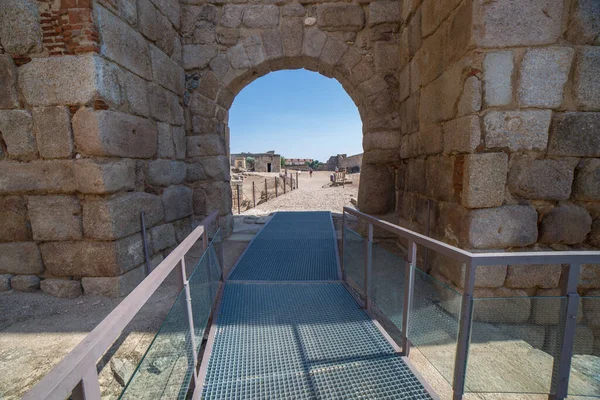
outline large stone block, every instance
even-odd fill
[[[523,289],[536,287],[549,289],[557,287],[560,279],[562,268],[561,264],[541,264],[539,265],[509,265],[506,279],[505,286],[512,288],[523,288]]]
[[[187,44],[183,46],[183,66],[186,70],[189,69],[201,69],[206,67],[209,63],[217,54],[218,50],[216,46],[212,44],[208,45],[193,45]]]
[[[600,130],[600,112],[589,113],[579,112],[560,113],[554,117],[551,131],[552,131],[547,154],[565,156],[600,157],[600,136],[598,133]]]
[[[575,70],[574,95],[576,102],[585,110],[600,110],[600,105],[600,74],[597,67],[600,65],[600,46],[591,46],[580,49],[577,56]],[[600,16],[599,18],[599,26],[600,24]]]
[[[183,95],[185,88],[185,74],[183,69],[162,51],[154,46],[150,46],[150,53],[152,65],[152,73],[155,82],[168,89],[180,96]]]
[[[34,241],[80,240],[83,236],[81,214],[81,206],[76,196],[30,196],[28,199],[28,212],[32,227]]]
[[[56,277],[101,277],[118,276],[133,269],[144,261],[143,240],[141,234],[136,234],[126,238],[111,242],[89,241],[63,242],[47,242],[40,245],[43,261],[48,273]]]
[[[150,115],[148,82],[135,74],[121,68],[118,73],[118,78],[121,89],[123,106],[122,111],[126,111],[134,114],[147,117]]]
[[[17,69],[11,57],[7,54],[0,54],[0,93],[4,93],[0,98],[0,109],[4,109],[17,108],[19,105],[17,89]]]
[[[137,0],[138,19],[138,23],[139,31],[151,40],[156,41],[159,36],[159,20],[162,16],[158,12],[155,6],[148,0]]]
[[[40,52],[42,49],[42,31],[40,25],[38,6],[36,2],[32,0],[4,0],[0,9],[0,36],[2,39],[2,46],[6,52],[19,55]]]
[[[25,102],[32,106],[69,105],[83,105],[91,103],[95,100],[103,100],[110,104],[119,104],[121,100],[118,79],[118,71],[116,66],[110,64],[101,57],[91,54],[77,56],[65,56],[37,58],[19,68],[19,86],[24,98]]]
[[[229,160],[227,156],[217,156],[215,157],[203,157],[201,160],[203,170],[207,177],[214,181],[229,181],[230,177],[230,173]],[[190,176],[188,167],[188,180]]]
[[[2,221],[2,229],[0,229],[0,242],[12,242],[27,241],[32,239],[32,236],[29,223],[27,219],[27,213],[26,202],[22,197],[16,196],[4,196],[0,198],[0,221]]]
[[[158,157],[163,158],[167,158],[184,159],[186,152],[186,143],[185,130],[181,127],[173,127],[165,123],[157,122],[158,132]]]
[[[59,107],[42,107],[33,109],[33,115],[34,127],[39,155],[44,158],[48,159],[57,158],[71,158],[73,151],[73,137],[71,127],[71,122],[70,113],[67,107]]]
[[[600,3],[595,0],[577,0],[571,7],[571,16],[566,35],[568,41],[577,44],[592,44],[598,40],[598,36],[600,32]]]
[[[368,133],[363,136],[363,150],[380,149],[396,149],[400,147],[401,139],[399,132],[389,131],[391,132],[378,132]]]
[[[485,138],[486,147],[489,149],[494,148],[507,148],[511,151],[528,150],[545,150],[548,142],[548,135],[552,114],[551,110],[528,110],[524,111],[493,111],[489,112],[484,116]]]
[[[278,26],[279,22],[279,7],[275,5],[249,5],[244,11],[242,21],[243,25],[248,28],[274,28]]]
[[[531,299],[524,290],[516,289],[499,288],[495,289],[481,288],[475,290],[474,296],[477,298],[499,298],[495,300],[476,301],[473,310],[473,317],[474,321],[498,323],[522,324],[529,320],[531,313]]]
[[[444,50],[446,35],[445,30],[438,30],[438,31],[424,39],[423,38],[421,49],[415,54],[416,66],[419,71],[420,85],[424,87],[439,77],[444,70]],[[454,83],[458,86],[460,83],[460,75],[459,80]]]
[[[509,105],[512,101],[512,76],[514,67],[513,60],[513,52],[509,50],[505,51],[491,52],[485,54],[484,63],[484,72],[483,76],[485,96],[485,101],[487,105],[494,106]]]
[[[496,207],[501,206],[503,202],[508,165],[508,155],[504,153],[484,153],[482,154],[472,154],[465,156],[462,186],[462,194],[461,199],[462,205],[468,208],[475,208]]]
[[[425,161],[422,157],[418,159],[412,159],[408,161],[406,176],[406,190],[409,191],[414,192],[425,195],[427,193],[426,168]]]
[[[481,130],[479,117],[475,115],[453,119],[443,125],[443,135],[444,153],[470,153],[474,152],[481,142]]]
[[[544,216],[540,225],[540,236],[539,240],[541,243],[558,244],[560,243],[573,245],[583,242],[591,229],[592,219],[588,212],[585,208],[569,204],[562,204],[554,208],[546,214]]]
[[[230,28],[236,28],[240,26],[242,22],[243,14],[246,7],[242,5],[235,5],[227,4],[223,7],[220,24],[223,26]]]
[[[168,20],[172,23],[175,28],[179,28],[180,24],[180,5],[179,1],[175,0],[151,0],[152,2],[161,13],[168,18]]]
[[[455,116],[455,106],[460,96],[462,87],[461,82],[462,70],[470,63],[466,59],[457,63],[440,77],[432,82],[421,90],[421,95],[419,113],[419,117],[422,124],[430,124],[450,120]]]
[[[148,164],[147,183],[154,186],[168,186],[172,184],[179,184],[183,183],[186,177],[186,170],[187,172],[186,164],[182,161],[174,161],[161,159],[152,161]]]
[[[81,282],[77,280],[59,279],[45,279],[40,282],[41,290],[50,295],[61,298],[74,298],[79,297],[82,293],[82,289]]]
[[[468,212],[463,233],[465,237],[465,246],[480,249],[491,249],[513,247],[522,247],[527,246],[536,242],[538,236],[537,221],[538,217],[536,211],[533,207],[516,205],[514,206],[505,206],[494,208],[479,209]]]
[[[462,116],[475,113],[481,111],[482,101],[482,91],[481,82],[479,78],[475,76],[470,76],[465,81],[460,99],[458,103],[458,112],[457,116]]]
[[[116,111],[104,110],[95,111],[89,108],[81,108],[74,116],[72,122],[74,136],[78,151],[83,154],[93,156],[113,156],[139,158],[150,158],[156,154],[157,146],[157,128],[150,120]]]
[[[220,215],[226,215],[231,212],[232,198],[231,185],[227,182],[217,182],[206,185],[204,185],[199,188],[194,189],[193,198],[194,213],[198,215],[207,215],[213,211],[218,210]]]
[[[177,242],[175,235],[175,230],[173,224],[165,224],[154,227],[150,231],[150,235],[152,246],[154,253],[156,253],[175,246]]]
[[[111,297],[125,297],[146,277],[145,266],[140,266],[120,276],[112,277],[83,277],[81,281],[85,295],[95,295]]]
[[[583,159],[580,164],[579,167],[576,171],[576,176],[573,189],[575,198],[579,200],[592,201],[600,200],[600,159]]]
[[[492,2],[477,1],[474,5],[474,13],[476,17],[473,23],[482,28],[475,31],[475,38],[478,45],[485,47],[529,46],[555,43],[561,34],[561,30],[564,4],[562,0],[517,1],[509,0],[500,0]]]
[[[454,169],[454,157],[453,157],[443,155],[441,156],[428,157],[425,162],[427,195],[441,201],[453,201],[455,192],[453,183]]]
[[[150,84],[150,107],[151,115],[160,121],[167,122],[173,125],[181,125],[185,122],[183,109],[180,103],[180,97],[165,89],[155,84]]]
[[[145,215],[145,223],[147,227],[151,227],[161,221],[164,217],[164,213],[160,197],[148,193],[138,192],[132,192],[110,198],[104,198],[83,202],[83,225],[85,237],[98,240],[111,240],[121,238],[141,231],[141,217],[140,213],[143,211]]]
[[[520,79],[518,90],[519,102],[523,107],[539,107],[556,108],[561,105],[563,96],[563,88],[567,80],[574,54],[574,50],[570,47],[551,47],[547,48],[536,48],[528,50],[525,55],[521,64]]]
[[[362,166],[361,177],[363,184],[359,186],[359,209],[363,212],[371,214],[384,214],[394,209],[395,201],[395,181],[394,176],[389,167],[384,165],[379,165],[367,164]]]
[[[0,110],[0,134],[3,138],[7,148],[8,155],[15,159],[24,160],[30,160],[35,158],[37,154],[37,148],[33,128],[33,124],[31,115],[28,111],[22,110]]]
[[[297,57],[301,56],[302,52],[303,32],[304,26],[302,18],[283,18],[281,22],[282,43],[284,54],[288,57]]]
[[[164,191],[161,198],[164,209],[165,222],[171,222],[189,216],[193,213],[192,197],[193,193],[191,189],[185,186],[171,186]]]
[[[12,276],[11,274],[1,274],[0,277],[0,292],[4,292],[9,291],[11,290],[11,286],[10,283]]]
[[[38,246],[35,242],[14,242],[12,243],[0,243],[0,272],[12,274],[40,274],[44,271],[44,267]]]
[[[98,29],[103,42],[101,49],[102,54],[108,58],[127,68],[133,72],[148,80],[152,80],[152,71],[148,45],[143,36],[124,22],[101,6],[97,4],[94,8],[94,12]]]
[[[464,288],[466,265],[450,258],[442,256],[438,253],[430,251],[431,263],[434,269],[451,281],[460,289]],[[482,288],[488,288],[503,287],[507,272],[507,265],[494,265],[492,266],[477,266],[475,276],[475,287]]]
[[[327,34],[317,29],[309,29],[305,31],[303,42],[303,49],[302,54],[307,57],[315,58],[319,57],[325,44],[327,40]]]
[[[47,161],[35,161],[27,163],[0,162],[0,194],[27,193],[74,193],[77,187],[73,171],[73,165],[72,161],[52,160]]]
[[[206,134],[208,135],[196,136],[188,136],[186,148],[188,157],[207,156],[217,156],[226,154],[225,142],[221,136],[216,134]]]
[[[359,5],[343,4],[321,4],[317,6],[317,21],[318,25],[322,30],[343,31],[358,31],[363,28],[365,21],[364,13]]]
[[[401,16],[401,6],[400,2],[389,0],[378,0],[370,3],[369,6],[369,26],[388,23],[399,23]]]
[[[40,278],[34,275],[19,275],[11,278],[11,285],[12,289],[19,291],[26,292],[33,292],[37,291],[40,287]]]
[[[566,200],[570,197],[575,167],[579,160],[570,158],[557,160],[549,159],[535,159],[528,157],[524,157],[515,161],[511,166],[508,182],[508,186],[512,195],[523,198],[535,200]]]
[[[91,194],[101,194],[112,193],[124,190],[133,190],[135,187],[135,160],[125,159],[118,161],[108,161],[88,159],[80,159],[75,162],[74,168],[77,185],[77,190],[82,193]]]

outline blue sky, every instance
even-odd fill
[[[273,150],[287,158],[313,158],[325,163],[330,155],[345,154],[352,155],[362,152],[362,125],[358,110],[348,95],[337,81],[307,70],[275,71],[254,81],[237,95],[230,110],[229,117],[231,145],[231,153],[248,152],[264,152]]]

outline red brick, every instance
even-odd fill
[[[61,9],[77,8],[77,0],[61,0]]]

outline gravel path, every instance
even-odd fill
[[[261,215],[268,214],[275,211],[329,211],[337,213],[341,213],[344,206],[352,206],[351,199],[357,200],[359,173],[348,177],[353,180],[353,185],[338,186],[334,187],[329,185],[330,183],[329,176],[332,172],[324,171],[318,171],[313,173],[312,179],[307,172],[299,174],[299,187],[295,190],[268,201],[257,206],[242,213],[244,215]],[[238,211],[234,209],[234,214]]]

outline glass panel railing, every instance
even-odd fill
[[[372,263],[372,280],[371,293],[373,305],[379,310],[400,330],[402,329],[405,275],[405,265],[404,256],[397,247],[390,245],[389,249],[382,248],[385,245],[373,244],[372,249],[373,258]]]
[[[194,366],[187,309],[187,303],[184,291],[181,291],[176,301],[157,334],[119,399],[162,399],[185,398],[193,372]]]
[[[460,312],[462,295],[449,286],[427,274],[415,267],[414,282],[414,292],[411,310],[409,315],[408,338],[411,344],[418,349],[431,364],[444,378],[448,383],[452,384],[459,326]]]
[[[366,239],[356,232],[344,226],[344,252],[343,256],[346,281],[356,290],[364,296],[365,266],[366,246],[365,248]]]
[[[574,347],[574,354],[571,365],[571,369],[569,383],[569,395],[577,396],[600,397],[600,296],[586,296],[581,298],[578,322],[575,332]]]
[[[554,363],[559,354],[563,327],[559,322],[559,316],[566,311],[566,297],[509,297],[507,298],[475,298],[473,305],[473,320],[467,365],[465,391],[479,393],[511,393],[550,394]]]

